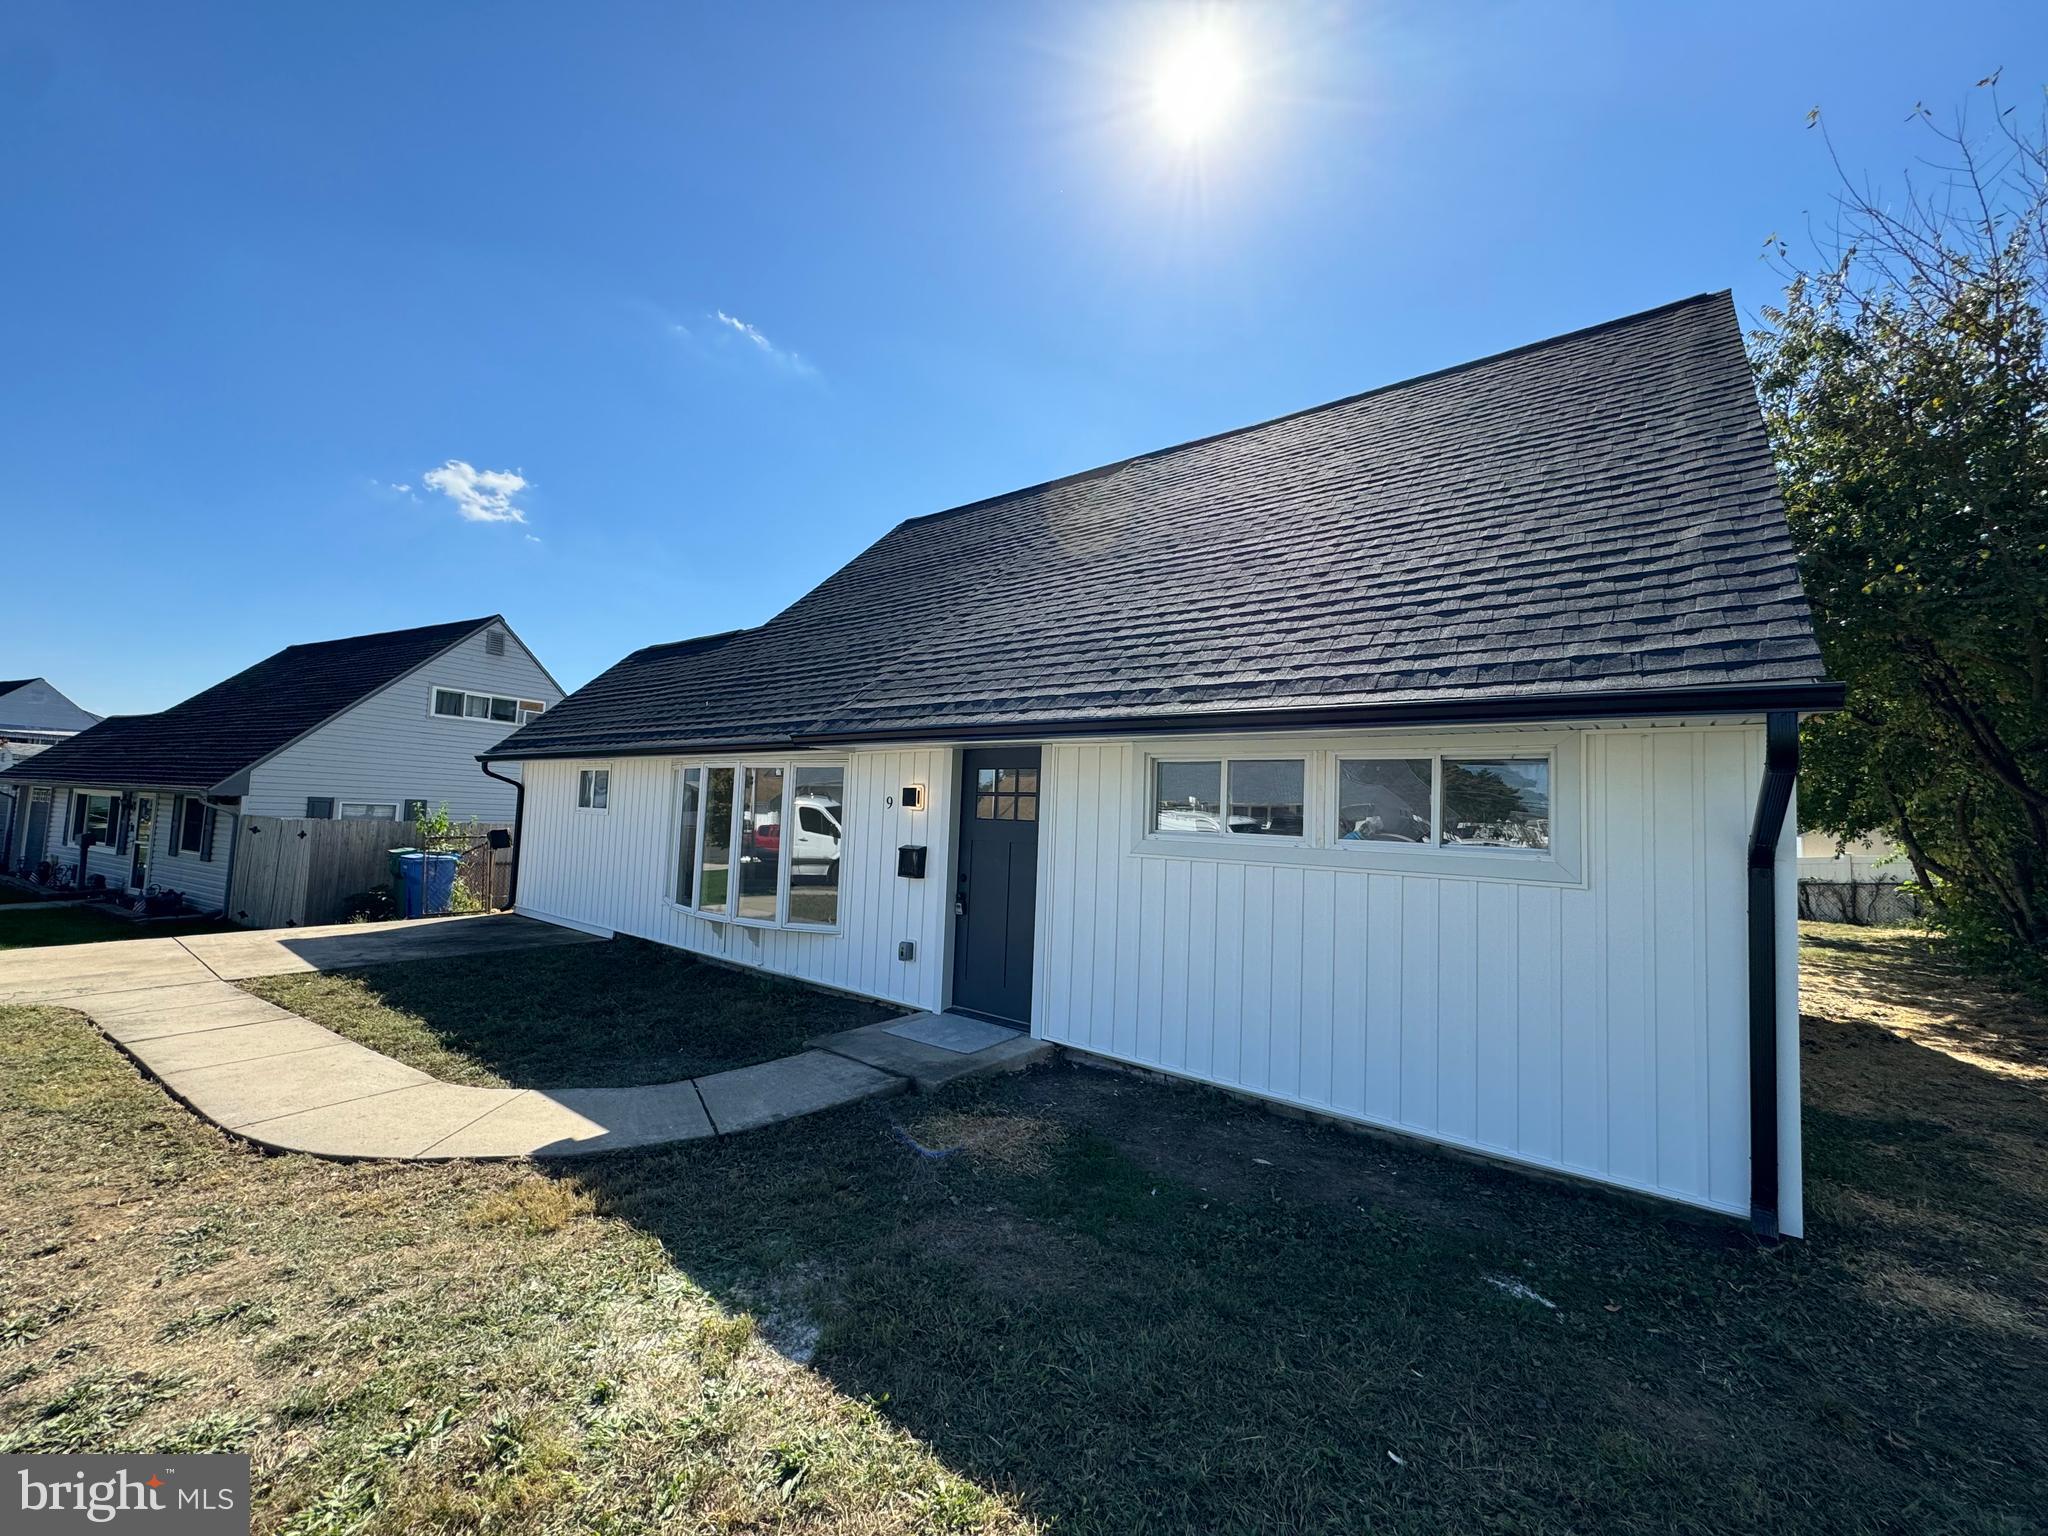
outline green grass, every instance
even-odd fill
[[[1766,1250],[1719,1224],[1264,1114],[1202,1090],[1056,1066],[951,1095],[870,1103],[735,1139],[557,1169],[326,1164],[241,1151],[140,1078],[75,1015],[0,1009],[0,1178],[10,1239],[0,1249],[0,1450],[245,1448],[254,1456],[258,1532],[1102,1532],[2033,1531],[2046,1480],[2048,1197],[2041,1019],[1937,969],[1919,987],[1886,944],[1821,935],[1838,987],[1808,1026],[1809,1241]],[[1951,1047],[1911,1043],[1846,983],[1867,953],[1876,1007],[1944,1019]],[[892,1117],[927,1144],[964,1149],[934,1163],[893,1137]],[[1503,1294],[1489,1278],[1517,1279],[1557,1308]]]
[[[0,881],[0,906],[24,903],[44,902],[52,899],[48,892],[32,888],[28,888]]]
[[[204,918],[179,919],[139,922],[111,916],[90,906],[72,906],[0,915],[0,950],[45,946],[168,937],[234,931],[232,925]]]
[[[443,1080],[495,1086],[600,1087],[667,1082],[794,1054],[811,1037],[897,1016],[895,1010],[773,978],[698,961],[682,951],[629,939],[462,959],[398,963],[347,972],[272,977],[242,983],[245,989]]]

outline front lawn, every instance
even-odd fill
[[[898,1016],[899,1010],[818,991],[793,982],[698,961],[683,951],[630,938],[605,943],[454,959],[402,962],[352,971],[282,976],[241,982],[247,990],[446,1081],[492,1086],[605,1087],[676,1081],[793,1054],[811,1037]]]
[[[171,919],[141,922],[113,916],[90,905],[72,905],[63,907],[0,914],[0,950],[56,945],[65,945],[237,931],[233,925],[207,918]]]
[[[0,880],[0,906],[17,904],[46,902],[54,899],[50,892],[31,887],[26,887]]]
[[[336,1164],[244,1151],[144,1081],[75,1014],[0,1008],[0,1450],[250,1450],[260,1532],[988,1532],[1905,1531],[2011,1533],[2035,1529],[2047,1479],[2048,1103],[2043,1020],[1940,969],[1895,962],[1892,938],[1816,933],[1839,983],[1808,1020],[1809,1241],[1764,1250],[1728,1226],[1269,1115],[1200,1089],[1063,1066],[985,1082],[957,1095],[872,1102],[733,1139],[558,1168]],[[897,1139],[892,1120],[929,1148],[962,1150],[932,1160]]]

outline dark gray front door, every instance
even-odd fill
[[[1040,749],[1035,746],[965,750],[959,823],[953,1007],[1025,1027],[1030,1020],[1038,824]]]

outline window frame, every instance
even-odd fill
[[[1306,848],[1315,846],[1314,826],[1315,808],[1319,802],[1313,753],[1293,746],[1240,752],[1173,753],[1147,753],[1145,773],[1146,790],[1144,826],[1147,838],[1206,845],[1214,843],[1253,843],[1272,848]],[[1301,763],[1303,783],[1304,831],[1298,835],[1231,831],[1231,763],[1291,761]],[[1219,766],[1218,830],[1214,832],[1187,830],[1162,831],[1157,825],[1156,771],[1160,764],[1192,765],[1214,763]]]
[[[1331,846],[1348,852],[1373,845],[1373,839],[1347,840],[1338,835],[1338,822],[1341,814],[1342,768],[1347,762],[1429,760],[1431,773],[1429,842],[1423,845],[1380,843],[1413,851],[1419,847],[1456,856],[1471,854],[1510,856],[1518,859],[1541,858],[1549,854],[1557,839],[1556,814],[1550,815],[1550,846],[1538,848],[1496,844],[1448,844],[1443,841],[1444,815],[1444,766],[1446,762],[1498,761],[1541,762],[1546,764],[1547,793],[1555,802],[1558,774],[1555,748],[1533,748],[1514,750],[1446,746],[1430,750],[1401,750],[1339,751],[1332,753],[1331,770],[1333,792],[1327,803]]]
[[[427,715],[432,720],[471,721],[502,726],[510,724],[516,729],[545,713],[550,706],[545,700],[477,691],[457,685],[444,685],[430,682],[427,691]],[[448,714],[438,708],[441,693],[459,697],[463,703],[462,713]],[[509,720],[496,719],[492,713],[493,708],[502,701],[513,706],[513,717]],[[470,700],[485,700],[484,713],[478,714],[469,713]]]
[[[345,800],[335,796],[333,819],[337,821],[354,820],[399,820],[398,812],[402,808],[401,803]],[[352,806],[368,811],[388,808],[391,814],[387,816],[351,816],[347,813]]]
[[[1128,848],[1135,856],[1291,867],[1343,869],[1584,888],[1588,881],[1585,740],[1596,727],[1545,727],[1280,737],[1193,738],[1134,743],[1129,759],[1127,793],[1136,813]],[[1224,765],[1222,816],[1229,816],[1228,761],[1304,758],[1307,808],[1303,837],[1155,830],[1156,764],[1217,761]],[[1439,843],[1444,759],[1548,759],[1550,787],[1550,846],[1546,849]],[[1419,844],[1342,839],[1337,836],[1342,761],[1427,758],[1432,762],[1431,843]]]
[[[608,763],[582,767],[577,770],[577,785],[574,809],[580,814],[604,815],[609,813],[612,772],[612,766]],[[604,775],[604,805],[596,805],[596,775]],[[591,788],[591,803],[585,803],[584,792],[586,780]]]
[[[73,801],[68,810],[63,847],[78,848],[91,817],[90,801],[105,800],[109,802],[106,835],[98,836],[93,846],[107,848],[113,845],[121,819],[122,792],[117,791],[101,792],[85,790],[72,790]]]
[[[850,818],[846,813],[850,759],[832,755],[783,757],[742,755],[678,761],[672,771],[668,845],[671,853],[666,895],[670,904],[682,912],[705,921],[742,927],[816,934],[838,934],[844,931],[847,893],[844,878]],[[836,887],[835,918],[830,925],[793,920],[789,914],[795,840],[792,832],[797,770],[807,768],[836,768],[840,774],[840,884]],[[779,771],[782,785],[777,814],[783,835],[777,878],[775,917],[768,918],[738,915],[738,865],[748,769]],[[733,773],[733,787],[726,827],[729,858],[726,909],[709,911],[700,904],[704,883],[703,854],[712,819],[707,813],[711,801],[710,776],[721,769]],[[683,781],[690,772],[698,775],[698,811],[691,853],[693,901],[685,904],[678,897]]]

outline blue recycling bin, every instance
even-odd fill
[[[427,853],[408,851],[392,856],[399,873],[399,891],[403,915],[408,918],[446,914],[450,909],[459,856],[451,853]]]

